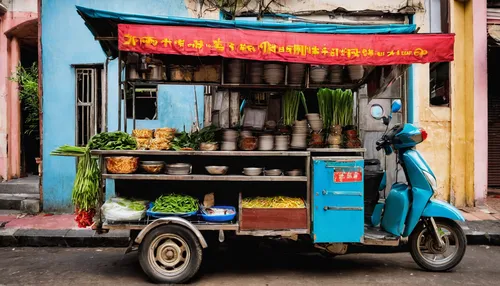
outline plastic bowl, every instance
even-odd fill
[[[202,218],[206,221],[219,222],[224,222],[233,220],[236,215],[236,211],[234,207],[230,206],[215,206],[212,208],[224,209],[233,210],[234,212],[233,214],[219,215],[210,215],[204,214],[202,211],[201,214]]]

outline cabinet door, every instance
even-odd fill
[[[319,160],[313,160],[313,238],[315,243],[354,242],[362,242],[364,233],[364,200],[363,196],[364,184],[364,160],[355,158],[335,161]]]

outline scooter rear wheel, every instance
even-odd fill
[[[451,269],[460,263],[465,253],[467,244],[466,237],[461,227],[453,220],[439,218],[435,218],[435,220],[438,232],[445,245],[441,248],[434,235],[424,222],[419,223],[410,236],[409,240],[410,246],[410,252],[415,262],[422,268],[429,271],[446,271]]]

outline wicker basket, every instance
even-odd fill
[[[117,157],[107,157],[105,158],[107,171],[110,173],[117,174],[129,174],[133,173],[138,169],[139,159],[138,157],[132,157],[121,156]]]
[[[147,129],[135,129],[133,130],[132,131],[132,136],[136,138],[138,138],[149,139],[153,137],[153,130]]]

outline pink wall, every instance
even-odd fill
[[[473,16],[474,68],[474,182],[475,200],[476,204],[483,204],[487,194],[488,160],[488,121],[487,66],[487,0],[475,0],[471,3],[473,6]]]
[[[20,53],[18,41],[9,39],[5,36],[5,32],[22,23],[37,18],[37,13],[29,12],[17,12],[9,11],[0,18],[0,181],[20,176],[20,106],[17,91],[17,86],[9,80],[20,58]]]

